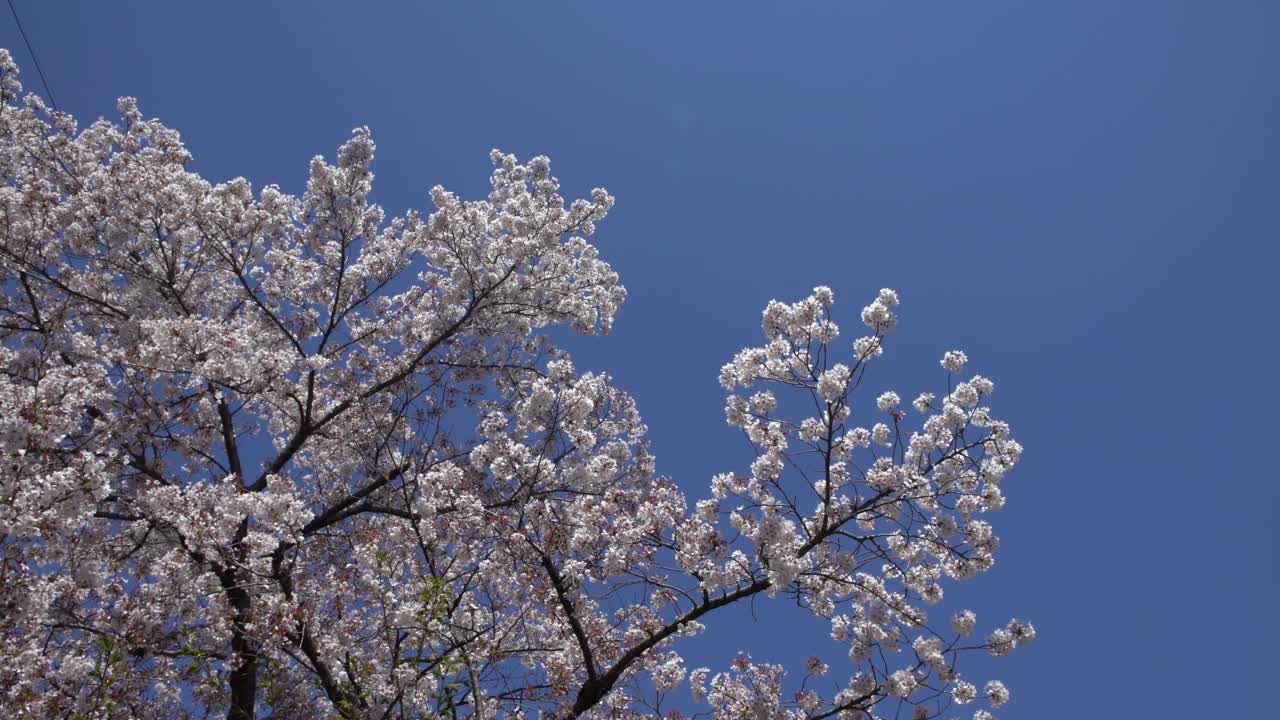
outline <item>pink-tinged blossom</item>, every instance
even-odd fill
[[[886,391],[877,398],[877,407],[882,411],[888,412],[899,405],[900,399],[897,393],[890,391]]]
[[[819,392],[826,401],[833,402],[845,393],[850,377],[850,369],[842,364],[837,364],[823,372],[819,378],[817,387]]]
[[[984,693],[991,703],[993,707],[1000,707],[1009,701],[1010,697],[1010,693],[1004,684],[998,680],[990,680],[984,686]]]
[[[951,621],[952,626],[956,632],[965,637],[969,636],[973,631],[976,625],[976,614],[970,610],[962,610],[954,615]]]
[[[928,412],[932,406],[935,396],[933,393],[926,393],[928,392],[919,394],[912,404],[915,409],[922,414],[924,414]]]
[[[966,354],[962,351],[958,350],[948,350],[944,355],[940,362],[941,366],[950,372],[958,374],[962,371],[968,359]]]

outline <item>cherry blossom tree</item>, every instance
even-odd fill
[[[1003,655],[1035,638],[1033,626],[1015,619],[983,633],[969,610],[936,621],[928,614],[948,585],[990,569],[999,542],[985,516],[1005,505],[1001,482],[1022,451],[986,404],[993,382],[964,374],[965,354],[946,352],[935,388],[904,408],[893,391],[870,400],[858,392],[896,325],[897,294],[885,289],[860,313],[866,335],[842,344],[831,289],[763,310],[764,344],[740,351],[721,373],[727,421],[751,442],[755,456],[731,460],[692,507],[674,481],[656,473],[636,404],[603,374],[581,371],[539,331],[560,324],[588,334],[607,333],[626,292],[587,239],[615,201],[604,189],[566,203],[544,156],[524,162],[495,150],[489,197],[466,201],[436,186],[431,213],[389,218],[369,198],[374,145],[366,128],[356,129],[331,162],[315,157],[301,197],[238,179],[213,185],[186,168],[191,158],[176,134],[122,98],[118,119],[85,126],[22,91],[11,56],[0,50],[0,283],[0,708],[14,718],[535,718],[805,718],[936,717],[973,701],[1000,707],[1010,694],[998,680],[979,685],[959,674],[958,658],[968,650]],[[681,652],[727,605],[776,596],[830,622],[830,656],[789,668],[740,656],[724,669],[686,669]]]

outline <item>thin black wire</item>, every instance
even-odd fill
[[[21,35],[32,58],[36,68],[39,77],[52,106],[54,110],[58,109],[57,103],[32,44],[22,23],[12,0],[7,1]]]

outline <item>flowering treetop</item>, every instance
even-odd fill
[[[101,119],[85,128],[21,89],[11,57],[0,50],[0,284],[0,703],[13,717],[315,717],[634,718],[681,712],[722,718],[933,717],[979,698],[999,707],[1010,695],[997,680],[979,687],[959,673],[957,656],[972,649],[1002,655],[1034,638],[1033,626],[1015,619],[979,636],[973,612],[931,620],[945,586],[991,568],[999,542],[985,515],[1004,506],[1001,484],[1022,450],[986,405],[993,382],[964,374],[963,352],[943,356],[945,388],[916,397],[913,416],[893,391],[855,403],[861,383],[897,322],[898,295],[885,289],[861,313],[866,335],[841,345],[828,287],[794,304],[771,302],[763,315],[764,344],[743,350],[721,371],[726,417],[757,450],[748,465],[716,476],[691,508],[676,483],[656,473],[636,404],[603,374],[581,372],[538,331],[565,323],[584,333],[606,333],[626,292],[587,239],[614,202],[604,189],[566,203],[545,157],[522,162],[495,150],[489,197],[467,202],[436,186],[431,214],[391,218],[369,200],[374,145],[366,128],[356,129],[331,163],[317,156],[301,197],[238,179],[214,185],[193,173],[179,136],[122,98],[118,123]],[[723,670],[685,669],[680,648],[732,603],[781,593],[831,623],[832,657],[785,669],[741,656]],[[687,680],[694,704],[667,697]]]

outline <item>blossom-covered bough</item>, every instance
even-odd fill
[[[886,289],[861,314],[869,333],[849,346],[839,344],[827,287],[794,304],[770,303],[764,314],[765,345],[741,351],[722,371],[728,423],[742,430],[758,452],[749,466],[717,476],[691,509],[674,481],[656,474],[636,405],[604,375],[580,372],[538,330],[565,323],[585,333],[607,333],[625,290],[586,238],[614,201],[603,189],[566,204],[544,157],[522,163],[496,151],[489,198],[466,202],[436,187],[433,213],[388,219],[368,198],[374,145],[358,128],[330,163],[316,157],[301,198],[239,179],[213,186],[186,168],[190,157],[175,134],[122,99],[119,123],[100,120],[84,128],[22,91],[9,53],[0,51],[0,283],[0,704],[6,717],[627,718],[708,714],[717,718],[933,717],[979,698],[999,707],[1009,692],[995,680],[979,688],[956,670],[963,650],[1004,654],[1034,638],[1032,626],[1017,619],[976,637],[973,613],[930,619],[946,580],[963,580],[991,567],[998,540],[983,515],[1004,505],[1000,483],[1022,450],[984,404],[993,384],[981,376],[962,381],[963,353],[945,355],[946,387],[915,400],[919,421],[890,393],[854,402],[895,321],[896,294]],[[724,670],[684,669],[680,648],[728,605],[779,593],[831,623],[832,656],[789,669],[740,657]],[[694,697],[669,693],[687,680]]]

